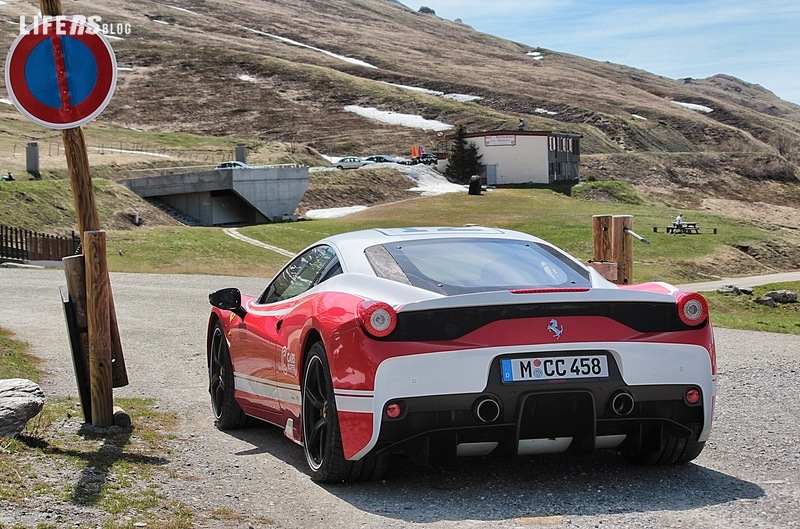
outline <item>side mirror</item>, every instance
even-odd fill
[[[241,304],[241,294],[239,290],[235,288],[226,288],[209,294],[209,301],[212,306],[225,310],[231,311],[238,316],[243,319],[247,313]]]

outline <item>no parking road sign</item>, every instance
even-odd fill
[[[105,108],[115,89],[117,73],[115,56],[106,38],[95,28],[85,23],[83,19],[60,16],[45,18],[27,28],[13,42],[6,60],[6,83],[11,99],[19,110],[30,119],[48,128],[65,129],[77,127],[93,119]]]

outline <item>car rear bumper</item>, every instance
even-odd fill
[[[359,459],[374,449],[392,449],[431,436],[454,437],[459,455],[487,453],[502,445],[516,453],[539,453],[614,447],[641,439],[643,429],[658,429],[704,442],[710,433],[716,384],[708,351],[701,346],[663,343],[625,342],[621,343],[569,343],[549,345],[473,349],[393,357],[382,362],[376,372],[374,392],[337,392],[337,406],[340,413],[362,421],[371,420],[371,432],[359,436],[362,446],[350,448],[350,459]],[[502,383],[500,359],[517,356],[562,356],[575,354],[608,355],[610,376],[603,378]],[[615,412],[611,403],[621,393],[633,399],[628,407],[626,397],[621,398],[624,413]],[[695,405],[685,401],[685,392],[691,388],[699,390],[701,398]],[[388,417],[385,410],[388,404],[398,404],[401,412],[397,418]],[[482,413],[477,410],[488,400]]]

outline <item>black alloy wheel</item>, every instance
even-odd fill
[[[216,427],[221,430],[239,428],[246,425],[247,418],[234,398],[234,388],[233,369],[227,343],[221,323],[217,321],[214,325],[209,345],[209,390]]]

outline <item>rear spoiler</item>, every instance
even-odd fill
[[[676,304],[676,298],[671,294],[615,288],[568,288],[539,288],[475,293],[450,296],[413,302],[397,307],[395,311],[399,314],[407,312],[427,311],[471,307],[503,306],[507,305],[560,303],[569,302],[592,303],[607,302],[611,303],[618,302],[662,303]]]

